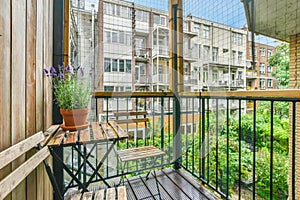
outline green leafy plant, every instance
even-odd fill
[[[52,78],[52,86],[56,102],[61,109],[67,110],[82,109],[87,108],[90,101],[91,95],[90,91],[91,85],[90,81],[84,76],[84,69],[80,67],[73,67],[69,65],[66,67],[58,65],[58,71],[53,66],[49,69],[43,69],[47,77]]]

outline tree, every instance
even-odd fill
[[[272,74],[272,75],[276,77],[278,81],[278,86],[281,88],[287,88],[289,85],[289,80],[290,76],[289,69],[289,44],[287,43],[283,43],[276,48],[276,53],[272,55],[269,59],[269,65],[276,67]]]

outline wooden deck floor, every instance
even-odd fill
[[[209,191],[199,184],[187,174],[182,170],[176,171],[172,169],[167,169],[156,172],[156,176],[158,181],[160,195],[162,200],[187,200],[191,199],[196,200],[213,200],[217,198],[212,195]],[[129,200],[143,199],[147,200],[154,199],[159,199],[158,191],[154,176],[151,173],[148,180],[145,180],[145,176],[139,177],[135,177],[130,179],[125,183],[127,194]]]

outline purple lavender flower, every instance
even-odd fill
[[[44,71],[48,78],[49,74],[49,71],[46,69],[44,69]]]
[[[70,73],[71,72],[71,68],[69,64],[65,69],[66,72]]]
[[[50,76],[55,76],[56,74],[56,69],[52,66],[50,69]]]
[[[62,73],[60,73],[59,76],[61,79],[64,79],[64,74]]]

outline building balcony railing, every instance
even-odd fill
[[[135,52],[135,60],[138,62],[148,62],[150,59],[150,49],[144,48],[137,48]]]
[[[168,74],[155,74],[157,75],[153,75],[153,80],[152,78],[153,82],[152,80],[153,83],[162,84],[169,84]]]
[[[297,102],[300,102],[300,98],[294,96],[295,91],[274,91],[270,92],[258,91],[237,91],[235,92],[218,92],[184,93],[175,96],[171,93],[160,92],[140,93],[108,93],[102,92],[92,94],[96,100],[96,116],[102,112],[102,120],[110,119],[109,115],[119,109],[101,111],[101,105],[108,104],[110,98],[119,99],[128,99],[124,107],[129,111],[147,110],[150,121],[150,132],[135,125],[127,128],[127,132],[132,134],[132,139],[125,142],[121,147],[141,145],[152,143],[168,154],[160,158],[154,167],[160,167],[175,163],[179,164],[182,168],[223,197],[229,199],[233,191],[240,197],[245,190],[256,196],[273,196],[286,198],[288,194],[288,169],[294,177],[295,171],[295,159],[291,159],[289,170],[289,156],[295,157],[295,128],[289,129],[289,124],[283,131],[279,137],[275,131],[275,121],[283,120],[289,121],[289,114],[291,127],[297,127],[296,114]],[[175,104],[170,102],[179,100],[181,109],[180,116],[180,128],[176,131],[173,125]],[[107,179],[123,175],[120,171],[115,171],[111,169],[105,169],[104,172]],[[146,165],[140,165],[124,173],[134,173],[148,169]],[[246,104],[253,103],[253,110],[250,114],[246,114]],[[267,134],[261,136],[263,123]],[[274,178],[279,175],[283,177],[280,183]],[[286,110],[282,110],[282,103],[286,103]],[[174,142],[172,138],[179,138],[179,143]],[[267,176],[262,176],[261,171],[266,171]],[[181,151],[180,155],[176,155],[178,147]],[[263,183],[267,183],[263,188],[259,185]],[[289,102],[292,108],[289,112]],[[288,137],[291,142],[288,147]],[[290,184],[295,184],[294,178]],[[178,131],[179,135],[173,135]],[[282,140],[281,136],[287,138]],[[263,149],[261,145],[266,145]],[[114,162],[110,160],[105,162]],[[289,138],[289,130],[291,133]]]
[[[169,55],[169,50],[168,46],[154,46],[153,51],[153,57],[161,56],[162,57],[168,57]]]

